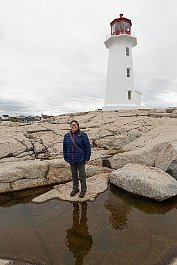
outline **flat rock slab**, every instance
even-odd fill
[[[162,201],[169,198],[177,195],[177,181],[172,177],[168,174],[157,168],[151,167],[146,166],[138,164],[128,164],[123,167],[110,173],[110,182],[115,185],[127,191],[140,195],[154,199],[158,201]]]
[[[52,190],[37,197],[32,200],[32,202],[36,203],[40,203],[45,202],[52,199],[58,198],[62,200],[68,201],[75,202],[93,201],[96,197],[99,194],[103,192],[107,189],[109,180],[109,173],[101,173],[87,179],[87,191],[84,198],[79,198],[79,193],[78,193],[73,197],[69,196],[72,189],[72,182],[69,182],[65,184],[56,185]]]

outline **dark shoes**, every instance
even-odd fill
[[[80,190],[72,190],[70,194],[71,197],[75,196],[79,191]],[[80,198],[83,198],[85,195],[86,191],[81,191],[79,195]]]
[[[79,190],[72,190],[72,192],[70,194],[71,197],[75,196],[77,192],[78,194]]]
[[[81,193],[79,195],[80,198],[83,198],[85,195],[86,191],[81,191]]]

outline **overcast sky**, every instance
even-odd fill
[[[143,91],[143,105],[155,107],[166,106],[177,106],[177,0],[171,0],[91,0],[87,1],[81,0],[0,0],[0,115],[5,114],[15,115],[24,114],[58,114],[67,112],[84,111],[94,110],[103,106],[105,93],[108,52],[104,44],[106,37],[110,32],[110,22],[121,13],[126,17],[132,20],[132,30],[137,38],[138,45],[133,48],[134,80],[135,89]]]

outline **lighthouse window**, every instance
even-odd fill
[[[125,29],[125,27],[124,22],[116,22],[116,23],[112,25],[111,32],[111,34],[115,34],[116,33],[117,34],[124,33]]]
[[[126,55],[129,56],[129,49],[130,48],[126,47]]]
[[[117,22],[115,26],[116,30],[121,30],[122,28],[122,24],[123,23],[119,22],[118,23]]]
[[[130,24],[126,22],[124,22],[124,30],[129,32],[130,26]]]
[[[127,77],[130,77],[130,68],[127,68]]]
[[[128,100],[131,100],[131,95],[132,91],[130,89],[128,92]]]
[[[115,23],[112,27],[112,35],[115,31]]]

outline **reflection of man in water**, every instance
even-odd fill
[[[87,203],[82,203],[81,206],[81,214],[80,223],[79,220],[79,204],[77,203],[73,203],[73,223],[71,228],[67,230],[66,244],[70,251],[72,251],[73,255],[73,256],[76,260],[75,261],[75,265],[82,265],[83,263],[83,258],[87,255],[90,250],[93,243],[92,238],[92,237],[89,233],[87,223]]]

